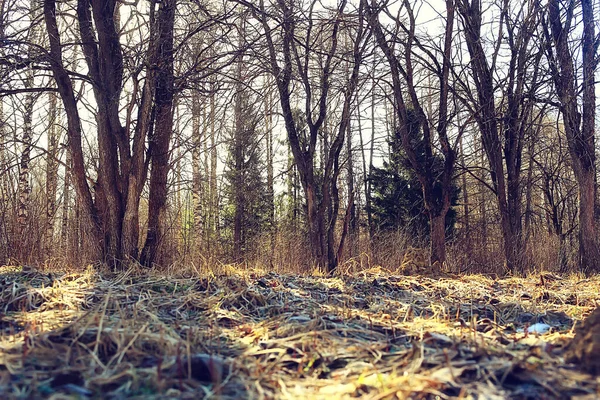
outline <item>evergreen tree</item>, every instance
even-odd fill
[[[239,92],[237,100],[236,122],[227,146],[228,152],[225,175],[225,192],[227,205],[223,211],[223,225],[227,237],[231,233],[233,248],[231,252],[237,261],[241,261],[256,242],[255,240],[266,230],[268,222],[268,209],[264,206],[267,202],[268,193],[266,180],[262,173],[265,169],[264,160],[261,159],[262,149],[260,133],[258,126],[261,117],[254,112],[254,100],[247,92]]]
[[[371,211],[374,225],[380,230],[389,231],[401,228],[413,236],[422,239],[427,238],[430,232],[429,219],[425,209],[422,190],[419,180],[410,165],[402,148],[400,132],[396,129],[390,141],[391,154],[389,159],[384,161],[382,169],[374,167],[369,177],[372,186]],[[425,160],[425,145],[420,125],[414,113],[409,112],[409,131],[418,157]],[[456,220],[456,210],[452,207],[448,212],[446,218],[446,235],[451,236]],[[433,171],[443,171],[443,159],[438,156],[433,156]],[[452,206],[457,204],[460,188],[453,184]],[[435,187],[441,192],[441,182],[436,182]]]

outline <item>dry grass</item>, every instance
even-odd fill
[[[397,276],[379,268],[332,278],[276,274],[221,266],[218,275],[198,271],[191,265],[185,273],[145,271],[134,268],[118,275],[89,268],[83,273],[24,271],[0,268],[0,398],[118,398],[323,399],[364,398],[374,399],[415,398],[566,398],[573,396],[594,398],[599,392],[598,380],[563,363],[564,346],[572,336],[572,324],[595,308],[600,291],[600,279],[557,279],[553,276],[494,280],[481,276],[448,277],[438,278]],[[551,331],[542,335],[529,334],[527,328],[538,321],[553,326]]]

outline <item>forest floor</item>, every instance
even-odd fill
[[[600,381],[564,361],[564,349],[573,336],[573,323],[589,314],[600,296],[600,278],[581,279],[539,275],[529,278],[492,279],[484,276],[426,277],[395,275],[377,268],[350,276],[328,278],[232,270],[217,276],[193,277],[132,269],[124,273],[99,273],[90,267],[84,272],[43,272],[5,267],[0,268],[0,398],[107,398],[329,399],[359,398],[378,399],[444,399],[448,398],[519,399],[598,398]]]

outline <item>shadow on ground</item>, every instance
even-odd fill
[[[578,395],[593,395],[598,389],[595,379],[562,362],[563,348],[572,336],[573,321],[587,315],[594,306],[600,280],[585,281],[522,279],[494,280],[479,276],[440,278],[394,276],[378,270],[334,278],[284,275],[246,271],[219,277],[174,277],[132,269],[122,274],[101,274],[90,268],[83,273],[47,273],[0,270],[0,392],[3,398],[47,398],[64,394],[76,398],[320,398],[447,398],[474,395],[490,398],[561,398]]]

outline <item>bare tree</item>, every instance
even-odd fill
[[[598,40],[595,34],[595,18],[592,0],[583,0],[579,3],[572,1],[562,3],[556,0],[549,0],[547,17],[544,22],[544,30],[546,37],[546,55],[549,62],[550,72],[559,101],[559,109],[562,117],[573,168],[579,189],[579,268],[587,273],[600,271],[600,248],[594,219],[595,207],[596,165],[595,142],[595,114],[596,110],[595,87],[595,74],[597,66]],[[571,40],[572,29],[576,29],[575,14],[577,4],[581,5],[583,34],[580,39]],[[578,79],[572,54],[575,50],[573,46],[581,46],[582,58],[582,79]]]
[[[337,267],[339,250],[344,244],[336,248],[334,235],[337,217],[339,195],[337,185],[339,171],[339,159],[351,113],[350,105],[356,88],[367,35],[363,25],[362,6],[359,10],[353,45],[352,72],[343,92],[344,104],[338,129],[330,142],[324,132],[332,76],[338,64],[337,59],[338,43],[342,21],[350,16],[345,13],[347,2],[343,1],[329,13],[317,12],[318,2],[312,0],[305,9],[300,2],[280,0],[275,8],[267,10],[262,0],[258,6],[245,2],[261,25],[266,40],[270,71],[274,77],[278,88],[281,107],[289,142],[305,195],[309,236],[313,258],[317,266],[332,272]],[[292,81],[298,79],[302,92],[307,129],[306,136],[299,131],[292,111]],[[324,139],[322,176],[319,180],[315,170],[317,155],[317,142],[320,134]],[[270,18],[276,18],[278,28],[272,28]]]
[[[156,22],[157,26],[155,51],[153,60],[156,64],[155,111],[156,122],[153,130],[149,136],[149,155],[151,164],[149,204],[149,217],[147,238],[141,254],[141,262],[148,267],[156,260],[161,234],[161,218],[164,213],[167,199],[167,175],[169,170],[170,144],[173,128],[174,98],[174,28],[176,5],[177,0],[163,0],[160,4],[159,12]],[[135,222],[137,225],[137,214],[131,218],[136,218]]]
[[[373,30],[379,46],[385,55],[391,71],[394,103],[398,121],[396,128],[400,133],[403,149],[422,186],[425,205],[430,221],[430,256],[432,265],[441,265],[446,261],[445,238],[445,217],[450,207],[452,192],[452,183],[456,158],[456,143],[451,143],[448,137],[448,128],[451,117],[448,112],[449,80],[451,63],[452,41],[454,30],[454,4],[452,0],[446,1],[446,28],[443,39],[443,48],[436,54],[421,46],[416,34],[416,21],[412,4],[407,0],[402,2],[408,21],[408,26],[388,11],[386,15],[395,21],[394,31],[403,33],[405,37],[401,39],[398,35],[387,35],[379,19],[380,6],[373,1],[368,9],[369,22]],[[421,57],[429,57],[427,62],[431,65],[439,80],[438,86],[439,94],[437,120],[435,129],[444,159],[442,171],[436,167],[434,141],[432,136],[430,120],[422,104],[423,103],[416,81],[416,64]],[[411,136],[410,119],[411,111],[415,114],[423,133],[423,141]],[[402,55],[397,55],[391,43],[398,43],[402,48]],[[424,56],[417,56],[415,52],[417,48],[424,50]],[[424,156],[420,155],[417,146],[424,145]],[[441,65],[436,61],[441,58]]]
[[[536,29],[540,20],[540,6],[536,3],[522,3],[514,4],[507,0],[500,5],[499,32],[491,59],[486,54],[483,43],[482,21],[483,15],[481,0],[457,0],[457,8],[462,20],[463,32],[470,57],[469,65],[472,79],[475,85],[476,98],[469,95],[468,88],[464,89],[480,130],[484,149],[488,159],[493,189],[498,205],[507,269],[512,272],[522,272],[524,265],[524,239],[522,233],[522,199],[521,180],[523,147],[525,142],[525,134],[531,125],[535,94],[539,87],[539,63],[542,52],[534,50],[538,44],[534,40]],[[495,75],[499,69],[497,61],[505,39],[508,46],[508,63],[505,67],[506,75],[499,85],[495,85]],[[502,96],[497,96],[497,91],[503,91]],[[495,104],[500,99],[501,105]]]
[[[102,258],[113,265],[127,258],[137,259],[139,228],[138,224],[139,202],[148,167],[145,148],[146,137],[150,130],[155,88],[160,87],[157,103],[157,132],[152,138],[154,142],[149,149],[153,161],[168,156],[164,148],[164,137],[171,129],[171,121],[165,111],[169,107],[168,80],[161,72],[169,67],[168,58],[162,59],[161,48],[168,47],[159,41],[169,36],[161,31],[172,31],[172,27],[167,23],[150,25],[150,43],[148,47],[148,65],[164,67],[157,72],[152,68],[147,69],[144,86],[139,101],[138,116],[135,128],[121,125],[119,104],[124,78],[124,62],[115,13],[117,1],[78,0],[77,17],[85,57],[96,103],[96,112],[98,151],[98,171],[93,193],[89,185],[82,143],[83,128],[72,80],[63,62],[63,48],[58,27],[56,4],[54,0],[44,0],[44,16],[50,45],[49,62],[67,117],[69,151],[72,158],[72,175],[86,225],[91,231],[91,236],[102,251]],[[155,161],[152,193],[157,193],[156,185],[163,182],[160,178],[163,174],[161,161]],[[159,15],[169,15],[171,3],[167,2],[160,7]],[[161,202],[159,193],[154,200],[152,213],[158,212]],[[153,249],[151,237],[148,248]]]

